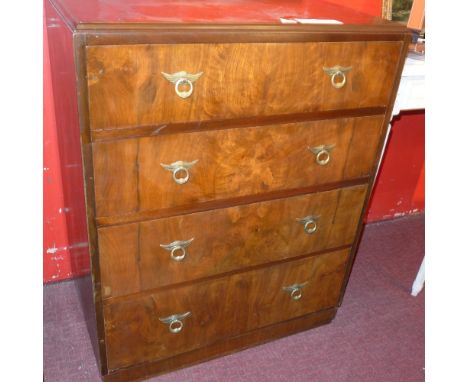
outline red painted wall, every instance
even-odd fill
[[[44,35],[43,56],[43,167],[43,193],[44,197],[43,204],[43,277],[44,281],[51,281],[64,279],[73,276],[68,248],[68,240],[66,218],[64,212],[64,200],[62,188],[61,168],[57,140],[57,134],[53,93],[51,78],[49,52],[46,23],[44,14],[44,26],[43,31]]]
[[[354,9],[367,14],[374,16],[380,16],[382,12],[382,1],[377,0],[327,0],[328,2],[341,5],[345,7]]]
[[[386,151],[381,166],[368,211],[367,222],[393,218],[424,211],[425,205],[424,168],[425,146],[425,114],[422,110],[413,112],[404,112],[394,119]]]
[[[44,153],[43,163],[44,171],[43,179],[44,199],[43,277],[45,282],[56,281],[88,273],[90,265],[87,239],[83,183],[79,137],[78,116],[76,95],[71,97],[66,90],[75,85],[75,77],[71,33],[49,4],[45,2],[44,33],[44,73],[44,133],[43,137]],[[51,28],[46,28],[48,18]]]
[[[73,213],[77,218],[73,218],[65,207],[62,179],[62,164],[57,143],[57,131],[49,55],[48,32],[44,21],[44,142],[44,156],[43,160],[44,170],[44,201],[43,276],[44,282],[57,281],[80,275],[89,271],[89,262],[86,243],[81,240],[69,239],[66,214],[73,223],[70,231],[77,233],[75,237],[84,238],[86,224],[82,211],[77,210]],[[368,212],[367,221],[373,221],[392,218],[411,213],[424,211],[424,113],[403,113],[393,124],[392,132]],[[355,0],[351,1],[329,0],[331,2],[350,6],[372,15],[380,15],[381,2],[372,0]]]

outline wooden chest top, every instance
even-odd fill
[[[69,22],[73,26],[79,29],[86,28],[86,24],[105,23],[117,24],[122,23],[137,23],[144,27],[151,23],[190,23],[265,24],[280,24],[280,18],[289,17],[324,19],[337,19],[345,24],[364,26],[379,24],[393,25],[379,18],[372,16],[322,0],[297,0],[293,1],[275,0],[212,0],[190,1],[156,0],[108,0],[104,1],[92,0],[77,1],[73,0],[54,0],[54,4]]]

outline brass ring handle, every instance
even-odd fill
[[[323,166],[324,165],[328,164],[330,160],[330,152],[324,149],[323,149],[316,154],[316,161],[318,164]]]
[[[309,234],[313,234],[314,233],[318,230],[318,227],[317,220],[321,217],[317,215],[310,215],[305,217],[296,219],[299,223],[303,224],[305,233]]]
[[[190,311],[180,314],[175,314],[167,317],[161,318],[158,319],[163,323],[168,325],[168,328],[171,333],[176,334],[180,332],[183,329],[184,325],[182,321],[187,317],[191,315]]]
[[[170,251],[170,257],[175,261],[179,262],[184,260],[186,255],[186,248],[193,242],[194,238],[191,238],[191,239],[183,241],[179,241],[179,240],[173,242],[169,244],[160,244],[160,247],[168,251]],[[177,251],[182,251],[182,254],[178,255],[176,255]]]
[[[177,95],[182,98],[188,98],[193,92],[193,83],[189,80],[185,78],[181,78],[175,82],[175,90]],[[188,84],[189,86],[189,90],[187,91],[181,91],[179,87],[180,85],[184,85],[182,84]]]
[[[189,172],[187,168],[180,166],[182,167],[177,167],[172,173],[173,180],[177,183],[180,184],[184,184],[189,180],[190,176]],[[179,177],[178,178],[178,174],[179,174],[182,173],[186,175]]]
[[[171,333],[177,333],[181,331],[183,327],[183,322],[179,320],[175,319],[177,320],[172,321],[169,325],[169,329]]]
[[[190,74],[185,71],[182,71],[170,74],[163,72],[160,73],[169,81],[174,84],[176,95],[184,99],[189,97],[193,92],[194,88],[193,83],[199,79],[202,76],[203,72],[200,72],[196,74]],[[189,84],[189,90],[185,91],[181,90],[180,86],[185,84]]]
[[[306,283],[298,284],[297,283],[289,286],[283,287],[283,290],[289,293],[291,298],[296,301],[302,298],[302,290],[308,282],[304,282]]]
[[[323,67],[324,72],[330,76],[331,85],[335,88],[338,89],[344,87],[347,81],[346,73],[350,71],[352,68],[352,66],[346,67],[344,67],[337,65],[333,67]],[[341,81],[337,81],[341,77]]]
[[[168,171],[172,172],[172,178],[176,183],[181,185],[187,183],[190,178],[190,174],[189,169],[195,165],[199,160],[195,160],[191,162],[177,161],[170,164],[169,165],[161,163],[161,166]],[[180,177],[178,175],[184,175]]]
[[[316,163],[322,166],[326,165],[330,162],[331,158],[331,151],[335,146],[335,144],[332,144],[328,145],[324,145],[313,147],[309,147],[309,150],[315,154]]]
[[[304,231],[309,234],[315,233],[314,232],[318,229],[317,224],[315,220],[313,220],[306,222],[304,225]]]
[[[176,247],[171,250],[171,258],[176,261],[180,262],[181,261],[185,258],[186,253],[185,248],[181,247]],[[178,251],[182,251],[182,254],[180,255],[176,255],[177,250]]]
[[[331,76],[331,80],[332,86],[338,89],[343,87],[346,83],[346,75],[345,73],[341,71],[337,71]],[[339,82],[336,81],[337,76],[338,77],[342,77],[342,80]]]
[[[298,300],[302,297],[302,293],[300,288],[295,288],[291,291],[290,295],[294,300]]]

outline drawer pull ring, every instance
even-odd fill
[[[324,72],[330,76],[331,83],[334,88],[339,89],[345,86],[347,79],[346,77],[346,73],[350,71],[352,68],[352,66],[346,67],[342,67],[338,65],[337,66],[331,67],[323,67]]]
[[[178,262],[183,261],[186,255],[186,248],[191,244],[194,239],[194,238],[191,239],[183,241],[175,241],[169,244],[160,244],[160,247],[168,251],[170,251],[171,255],[170,255],[173,260]],[[175,254],[179,251],[181,251],[180,255]]]
[[[182,329],[184,325],[182,321],[187,317],[191,315],[191,311],[189,311],[182,314],[175,314],[167,317],[161,318],[158,319],[163,323],[168,325],[169,329],[170,332],[175,334],[180,332]]]
[[[302,290],[304,287],[308,282],[304,282],[306,283],[298,284],[294,284],[289,286],[283,287],[283,290],[289,293],[292,299],[297,301],[297,300],[301,299],[302,295]]]
[[[312,215],[301,218],[298,218],[295,220],[304,225],[304,230],[307,234],[311,234],[315,233],[318,229],[318,227],[317,220],[321,217],[317,215],[314,216]]]
[[[181,71],[176,73],[170,74],[163,72],[160,73],[169,81],[175,84],[175,91],[178,96],[184,99],[189,97],[193,92],[193,83],[199,79],[202,76],[203,72],[200,72],[196,74],[191,74],[184,71]],[[185,91],[180,90],[181,85],[189,85],[189,90]]]
[[[177,161],[169,165],[161,163],[161,166],[168,171],[172,172],[172,176],[174,181],[178,184],[186,184],[190,177],[189,169],[195,165],[199,160],[195,160],[191,162]],[[181,175],[180,177],[177,175]]]
[[[322,166],[326,165],[330,162],[331,158],[331,153],[330,155],[331,150],[335,147],[335,143],[330,145],[323,145],[315,147],[309,147],[310,151],[315,154],[316,158],[316,163]]]

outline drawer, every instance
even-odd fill
[[[383,122],[383,116],[372,116],[287,124],[197,132],[93,143],[95,197],[97,217],[128,215],[178,207],[179,209],[205,202],[314,186],[369,176],[374,164]],[[320,147],[325,148],[325,152],[320,152]],[[166,166],[173,165],[172,170]]]
[[[143,44],[119,46],[115,45],[88,46],[86,50],[90,124],[92,130],[202,121],[264,116],[366,107],[382,107],[388,104],[395,78],[402,42],[305,42],[301,43],[258,43],[147,45]],[[341,66],[344,77],[337,70],[325,72],[324,68],[332,68]],[[184,71],[188,74],[166,78],[162,73],[173,75]]]
[[[352,244],[366,195],[367,185],[330,191],[185,215],[132,224],[98,228],[102,293],[103,298],[122,296],[176,283],[188,281],[298,256],[305,255],[318,251]],[[296,220],[309,216],[309,224]]]
[[[241,333],[292,318],[335,306],[338,301],[349,253],[348,249],[309,258],[204,282],[120,301],[104,304],[104,314],[108,367],[113,370],[134,364],[165,358],[209,345],[223,338],[235,336]],[[174,332],[169,331],[170,326]]]

